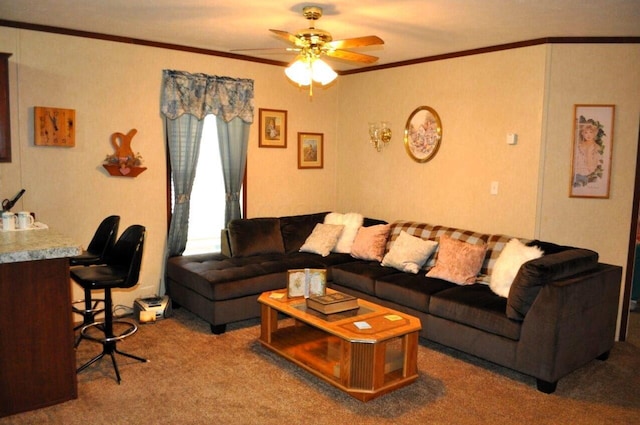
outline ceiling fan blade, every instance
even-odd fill
[[[289,54],[290,53],[297,53],[301,51],[301,49],[296,47],[287,47],[283,48],[255,48],[237,49],[233,49],[229,52],[254,52],[262,54],[269,54],[273,53],[274,54],[285,53]]]
[[[343,50],[326,50],[326,55],[334,58],[370,64],[371,63],[375,63],[379,58],[374,56]]]
[[[302,47],[304,43],[296,36],[288,32],[280,30],[271,29],[268,31],[270,31],[286,41],[299,47]]]
[[[328,46],[333,49],[345,49],[361,47],[369,46],[374,45],[380,45],[384,44],[384,41],[378,37],[373,35],[368,36],[346,39],[332,41],[324,44]]]

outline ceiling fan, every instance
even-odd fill
[[[350,49],[375,45],[381,45],[385,42],[375,35],[339,40],[334,41],[330,33],[324,30],[315,27],[315,22],[322,17],[323,11],[321,7],[315,6],[308,6],[303,8],[303,15],[309,22],[309,28],[298,30],[295,35],[282,30],[270,29],[270,31],[279,37],[295,46],[286,50],[297,52],[302,55],[310,55],[318,57],[324,54],[330,57],[340,59],[364,63],[368,64],[376,62],[378,58],[374,56],[354,52],[342,49]]]
[[[313,80],[324,85],[330,83],[338,76],[325,62],[320,59],[323,54],[330,58],[368,64],[374,63],[379,59],[375,56],[344,50],[384,44],[383,40],[374,35],[338,40],[334,41],[332,35],[326,31],[315,27],[315,22],[322,17],[323,11],[321,7],[315,6],[307,6],[303,8],[303,15],[309,22],[309,28],[299,30],[294,34],[282,30],[270,29],[270,31],[293,46],[283,49],[238,49],[234,51],[263,50],[293,52],[298,54],[296,61],[285,70],[286,75],[300,86],[310,86],[310,94]]]

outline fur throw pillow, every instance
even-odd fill
[[[513,238],[506,244],[495,263],[491,276],[489,285],[492,291],[498,295],[507,298],[512,284],[522,264],[533,259],[539,258],[543,255],[543,251],[537,246],[527,246],[517,239]]]

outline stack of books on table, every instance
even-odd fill
[[[306,303],[307,307],[322,313],[325,314],[330,314],[342,312],[359,308],[357,298],[347,294],[336,292],[319,296],[313,296],[306,299]]]

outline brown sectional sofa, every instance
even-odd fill
[[[512,285],[508,298],[499,297],[484,283],[460,286],[442,279],[426,277],[423,270],[417,274],[405,273],[373,261],[358,260],[347,254],[332,253],[326,257],[298,251],[317,223],[322,223],[327,212],[295,216],[238,220],[230,223],[228,231],[229,245],[225,252],[169,258],[166,270],[167,291],[175,304],[183,306],[210,323],[213,333],[223,333],[227,323],[260,316],[260,308],[256,300],[261,292],[286,287],[287,270],[295,268],[326,268],[329,287],[417,316],[422,322],[422,337],[498,364],[536,378],[539,391],[553,393],[559,379],[596,358],[606,359],[614,343],[622,267],[599,263],[597,252],[538,241],[528,241],[543,248],[545,255],[522,265]],[[444,235],[471,243],[486,243],[487,252],[478,280],[486,281],[501,250],[510,237],[505,235],[490,235],[423,223],[398,221],[391,224],[387,252],[402,231],[424,239],[436,240]],[[425,269],[432,267],[439,256],[437,250],[425,265]],[[385,222],[373,219],[364,219],[364,227]]]

